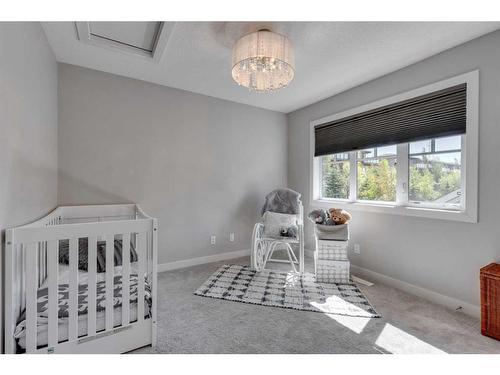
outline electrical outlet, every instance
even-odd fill
[[[232,231],[229,235],[229,240],[230,242],[234,242],[235,238],[234,234]]]
[[[217,236],[213,235],[210,237],[210,241],[211,245],[215,245],[216,243],[216,237]]]
[[[361,253],[360,246],[359,244],[354,244],[354,252],[355,254],[359,254]]]

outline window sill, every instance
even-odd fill
[[[477,219],[463,210],[451,210],[443,209],[408,206],[400,206],[386,203],[356,202],[351,202],[344,200],[333,200],[312,200],[311,203],[312,208],[322,208],[331,207],[342,208],[349,211],[368,212],[390,214],[417,217],[464,222],[473,223],[477,223]]]

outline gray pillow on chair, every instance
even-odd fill
[[[276,238],[285,237],[297,237],[298,229],[296,224],[297,222],[297,216],[290,214],[285,214],[268,211],[264,213],[264,237]]]

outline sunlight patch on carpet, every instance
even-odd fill
[[[371,317],[341,315],[329,313],[325,311],[324,305],[315,302],[311,302],[312,305],[325,313],[329,317],[345,327],[358,334],[360,334],[369,322],[371,319]],[[353,310],[357,309],[357,305],[352,307]],[[340,298],[335,296],[330,297],[331,298]],[[358,312],[361,314],[363,312]]]
[[[431,345],[408,333],[388,323],[386,323],[382,331],[375,342],[376,345],[393,354],[447,354],[444,351]]]

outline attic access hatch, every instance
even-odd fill
[[[158,63],[165,49],[173,27],[174,22],[75,22],[78,38],[81,42],[95,46],[151,59]]]

